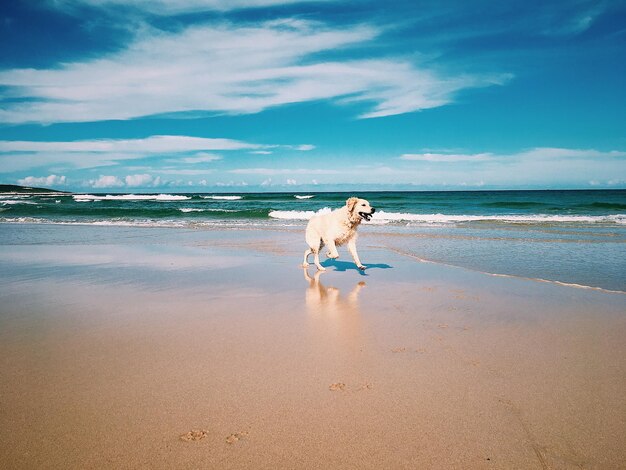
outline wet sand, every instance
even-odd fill
[[[364,276],[356,270],[344,248],[323,274],[300,268],[303,231],[205,231],[162,229],[2,225],[0,235],[0,468],[18,468],[615,468],[626,468],[626,295],[488,275],[453,267],[421,262],[393,249],[392,241],[363,234],[359,245],[361,260],[369,267]]]

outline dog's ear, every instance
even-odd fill
[[[353,211],[355,207],[357,202],[358,202],[358,198],[356,197],[351,197],[346,201],[346,205],[347,207],[349,212],[351,212]]]

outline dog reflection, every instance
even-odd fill
[[[358,313],[358,296],[361,289],[365,286],[365,282],[361,281],[353,288],[347,296],[343,297],[337,287],[327,287],[322,284],[319,277],[324,273],[318,270],[311,278],[306,269],[303,269],[304,277],[309,284],[305,295],[305,299],[307,307],[311,313],[323,313],[329,315],[339,315],[351,313]]]

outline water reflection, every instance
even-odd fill
[[[349,364],[357,357],[361,357],[363,346],[363,330],[362,317],[359,305],[359,294],[366,284],[362,281],[357,283],[348,293],[343,295],[337,287],[324,285],[321,280],[323,275],[329,275],[318,270],[311,276],[305,268],[303,271],[304,277],[308,284],[305,293],[305,300],[308,317],[312,327],[311,332],[318,342],[318,346],[334,355],[336,361],[340,357],[347,358],[342,353],[349,352]]]
[[[318,271],[311,277],[306,269],[303,269],[304,277],[309,284],[305,294],[305,299],[307,307],[310,313],[323,314],[333,316],[341,314],[358,314],[358,297],[360,290],[366,286],[364,281],[359,282],[350,292],[346,297],[342,296],[338,288],[331,286],[327,287],[321,282],[320,277],[324,272]]]

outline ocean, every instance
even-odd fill
[[[516,276],[593,288],[626,292],[626,190],[552,190],[548,191],[493,191],[317,193],[181,193],[125,194],[100,193],[0,194],[0,224],[39,224],[146,227],[175,227],[201,230],[215,228],[246,229],[303,230],[309,217],[341,206],[352,194],[367,199],[377,210],[372,222],[364,222],[359,233],[401,253],[423,260],[454,265],[491,274]]]

